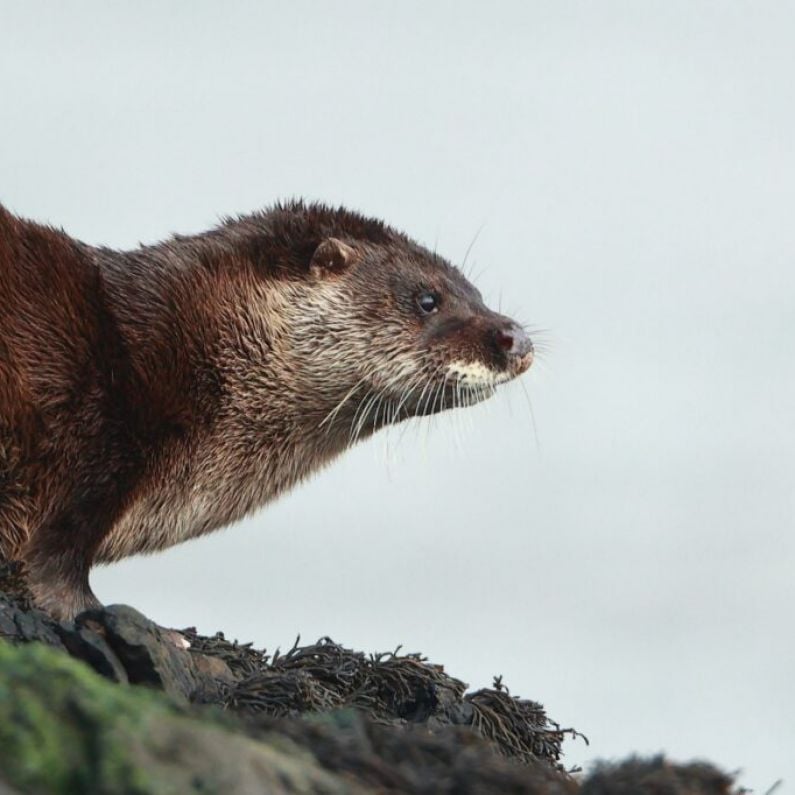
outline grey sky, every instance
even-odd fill
[[[99,598],[132,603],[163,623],[226,633],[273,648],[326,634],[359,649],[419,648],[476,688],[501,672],[514,693],[541,700],[554,718],[588,734],[593,744],[568,743],[567,763],[661,750],[681,759],[698,755],[746,772],[742,782],[762,792],[782,775],[795,792],[795,637],[793,630],[795,387],[795,223],[795,4],[667,2],[527,3],[5,3],[0,6],[0,200],[17,213],[52,223],[89,242],[123,247],[207,228],[222,214],[248,211],[295,194],[338,202],[378,215],[458,262],[480,228],[469,260],[484,295],[544,333],[549,350],[524,380],[536,413],[537,444],[523,390],[514,384],[486,405],[365,443],[296,492],[236,527],[148,559],[134,559],[93,574]]]

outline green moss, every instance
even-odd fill
[[[0,642],[0,765],[9,781],[21,788],[57,792],[104,791],[96,786],[109,787],[108,791],[143,792],[151,791],[146,775],[128,762],[126,745],[130,736],[140,733],[148,721],[174,711],[168,703],[153,693],[115,686],[99,678],[84,665],[42,645],[30,644],[19,647]],[[113,789],[122,782],[126,785],[124,790]]]
[[[256,792],[323,793],[351,792],[351,786],[321,769],[312,754],[275,736],[272,743],[260,743],[244,735],[240,727],[210,710],[195,718],[157,692],[141,687],[121,686],[104,680],[81,663],[38,643],[14,647],[0,640],[0,767],[7,782],[21,791],[54,795],[81,793],[85,795],[181,795],[185,793],[223,793],[227,795]]]

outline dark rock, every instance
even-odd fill
[[[62,623],[56,630],[61,638],[63,644],[69,654],[81,660],[91,666],[96,672],[112,681],[123,683],[129,683],[129,678],[123,665],[99,632],[93,631],[86,626],[76,627]]]
[[[123,605],[113,605],[103,609],[87,611],[75,618],[75,627],[78,633],[92,634],[100,637],[117,658],[130,684],[145,684],[162,690],[183,703],[195,699],[206,702],[218,696],[220,683],[233,681],[232,674],[222,661],[202,661],[195,655],[191,655],[179,642],[179,636],[171,630],[163,629],[131,607]]]
[[[581,795],[729,795],[735,791],[732,778],[709,763],[697,762],[678,766],[661,756],[646,759],[634,757],[619,763],[599,763],[581,787]]]
[[[448,710],[447,715],[450,721],[454,725],[468,725],[472,724],[474,716],[474,709],[471,704],[467,702],[454,705]]]
[[[0,636],[14,642],[22,642],[39,641],[51,646],[62,649],[64,648],[56,629],[58,622],[54,621],[50,616],[42,611],[22,605],[0,592]]]
[[[64,651],[87,664],[98,673],[114,682],[150,685],[163,690],[182,702],[189,700],[205,703],[219,703],[236,678],[224,660],[187,649],[189,642],[178,632],[160,627],[132,608],[125,606],[117,606],[84,612],[73,622],[59,622],[46,613],[31,606],[17,567],[5,561],[0,566],[0,577],[3,583],[13,585],[13,593],[0,592],[0,637],[16,643],[37,641]]]
[[[230,689],[236,680],[234,675],[227,664],[222,660],[206,655],[196,653],[189,656],[193,667],[196,687],[190,697],[192,702],[200,704],[218,704],[224,702]]]

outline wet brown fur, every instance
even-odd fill
[[[448,263],[382,223],[341,209],[293,202],[258,214],[228,220],[215,230],[125,252],[87,246],[58,230],[20,219],[0,207],[0,556],[24,560],[39,604],[67,618],[96,603],[87,583],[91,564],[159,549],[212,530],[257,508],[381,425],[449,406],[449,387],[437,387],[438,402],[422,384],[437,382],[447,361],[478,361],[495,372],[519,373],[530,361],[513,361],[489,340],[493,329],[510,321],[485,309],[476,290]],[[425,287],[445,295],[444,311],[428,322],[417,315],[416,293]]]

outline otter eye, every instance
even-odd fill
[[[430,314],[438,310],[440,302],[440,297],[435,293],[428,291],[423,291],[417,298],[417,303],[422,312],[426,314]]]

